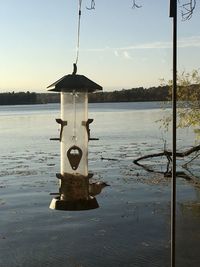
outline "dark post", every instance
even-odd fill
[[[177,116],[176,112],[177,92],[177,0],[170,0],[170,15],[173,19],[173,83],[172,100],[173,118],[172,137],[173,141],[172,146],[172,169],[171,196],[171,267],[175,267],[176,263],[176,127],[177,123],[176,120]]]

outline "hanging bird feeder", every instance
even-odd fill
[[[73,73],[65,76],[49,86],[50,90],[48,91],[60,92],[61,100],[61,118],[55,120],[60,126],[60,135],[58,139],[61,145],[61,172],[57,176],[60,182],[59,196],[53,199],[50,205],[50,209],[73,210],[80,210],[97,208],[98,204],[95,198],[89,194],[89,179],[93,175],[88,173],[88,141],[91,140],[89,125],[94,119],[88,119],[88,93],[90,93],[102,90],[101,86],[82,75],[76,75],[76,64],[74,64],[74,69]]]
[[[103,89],[102,87],[85,76],[76,74],[77,72],[77,64],[79,56],[80,30],[82,0],[79,0],[78,22],[77,35],[76,59],[74,65],[73,73],[65,76],[55,82],[49,86],[48,85],[49,91],[60,92],[61,100],[61,118],[56,119],[56,121],[60,126],[60,134],[59,138],[51,138],[51,140],[59,140],[61,145],[61,171],[56,175],[60,182],[59,194],[51,201],[50,208],[60,210],[80,210],[93,209],[98,207],[98,204],[94,196],[100,192],[105,185],[105,183],[90,184],[89,179],[94,175],[88,172],[88,140],[96,140],[96,138],[90,138],[90,131],[89,126],[93,121],[93,119],[88,119],[88,93],[92,93]]]

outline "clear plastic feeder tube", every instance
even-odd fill
[[[64,177],[69,174],[75,175],[88,176],[88,134],[86,125],[88,118],[88,96],[87,92],[76,92],[75,90],[71,93],[61,92],[61,120],[67,122],[67,125],[63,127],[61,139],[61,173]],[[74,161],[77,162],[74,167]]]

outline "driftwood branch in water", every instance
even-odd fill
[[[138,158],[133,161],[137,166],[138,164],[138,162],[142,160],[151,158],[158,157],[166,156],[166,152],[169,156],[171,156],[171,152],[166,151],[162,152],[153,154],[146,155]]]
[[[170,151],[164,150],[163,152],[146,155],[138,158],[133,161],[134,164],[141,167],[146,170],[146,171],[155,173],[162,174],[166,177],[171,177],[172,173],[170,169],[170,163],[172,160],[172,152]],[[146,159],[149,159],[158,157],[162,157],[165,156],[167,160],[167,166],[166,171],[158,171],[154,170],[147,166],[139,162]],[[186,168],[189,163],[193,160],[199,156],[200,155],[196,155],[194,158],[187,163],[182,166],[184,168],[188,171],[189,174],[183,171],[177,171],[175,176],[183,178],[187,180],[191,180],[195,182],[196,185],[196,177],[193,176],[190,171]],[[200,145],[198,145],[182,152],[178,152],[176,153],[176,157],[182,158],[186,157],[195,152],[196,152],[200,151]]]
[[[139,162],[137,161],[141,161],[141,160],[150,158],[166,156],[169,161],[170,157],[171,159],[172,153],[171,151],[164,150],[163,152],[152,154],[146,155],[136,159],[136,160],[132,161],[136,164]],[[181,158],[188,156],[193,153],[196,152],[198,152],[200,149],[200,145],[193,147],[183,152],[177,152],[176,155],[178,157],[183,157]]]

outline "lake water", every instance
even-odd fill
[[[94,174],[94,181],[106,181],[110,186],[105,188],[100,195],[96,197],[100,207],[94,210],[77,212],[67,211],[55,211],[48,208],[52,198],[49,193],[58,191],[58,182],[55,175],[60,170],[60,159],[59,142],[48,140],[52,137],[58,137],[59,133],[55,118],[59,118],[59,104],[11,106],[0,106],[0,157],[1,161],[0,176],[0,267],[41,267],[45,266],[76,267],[110,267],[114,266],[127,267],[159,266],[166,267],[170,265],[170,179],[165,179],[155,174],[151,174],[133,164],[133,160],[140,156],[163,151],[164,142],[170,150],[171,144],[171,132],[165,133],[156,121],[171,110],[162,110],[159,103],[150,103],[117,103],[89,104],[89,117],[95,119],[91,126],[91,137],[97,137],[100,141],[90,141],[89,146],[89,168]],[[200,260],[199,250],[200,242],[200,189],[180,178],[177,181],[177,266],[184,267],[198,267]],[[194,143],[194,135],[192,130],[178,130],[178,146],[180,150],[191,147]],[[166,167],[162,160],[145,162],[150,166],[160,170]],[[198,157],[190,168],[198,175],[199,171]],[[115,160],[101,160],[102,157]],[[177,165],[184,164],[182,159]]]

